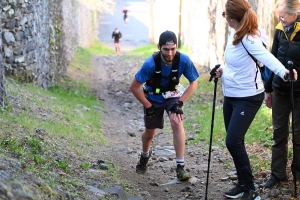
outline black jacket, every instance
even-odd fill
[[[300,18],[298,17],[297,21],[294,26],[292,31],[288,33],[285,32],[283,27],[281,23],[280,23],[275,27],[276,31],[275,31],[273,44],[271,53],[288,69],[288,61],[292,61],[294,63],[294,67],[300,75]],[[276,91],[284,95],[290,94],[290,82],[286,82],[282,80],[282,78],[276,75],[272,74],[271,78],[265,82],[265,91],[268,92]],[[293,83],[294,95],[300,95],[300,79]]]
[[[112,40],[113,38],[115,42],[119,42],[120,38],[122,38],[122,35],[120,31],[116,32],[117,31],[113,31],[112,36]]]

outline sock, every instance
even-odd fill
[[[184,158],[176,158],[176,166],[178,165],[182,165],[180,166],[184,167]]]
[[[143,152],[142,150],[141,155],[144,159],[145,158],[149,157],[149,151],[147,152]]]

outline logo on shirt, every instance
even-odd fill
[[[240,115],[244,116],[244,112],[243,110],[240,114]]]

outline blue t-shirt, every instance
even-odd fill
[[[196,68],[193,63],[188,56],[182,53],[180,53],[180,62],[178,66],[178,77],[180,77],[183,75],[187,78],[189,82],[192,82],[196,80],[199,76],[199,75]],[[136,74],[135,77],[137,81],[141,83],[145,83],[146,81],[151,79],[154,74],[155,70],[155,63],[153,57],[151,56],[145,61],[140,69]],[[169,80],[169,74],[171,73],[172,65],[166,66],[161,60],[162,74],[162,78],[160,84],[162,89],[163,88],[167,86],[168,86]],[[148,94],[148,99],[156,102],[161,103],[165,102],[167,100],[160,94],[156,95],[150,94]],[[145,84],[146,90],[148,91],[152,91],[152,87]]]

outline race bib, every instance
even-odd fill
[[[162,94],[165,99],[177,97],[181,97],[185,90],[185,88],[180,84],[177,85],[177,90],[175,91],[168,91],[164,93],[162,93]]]

